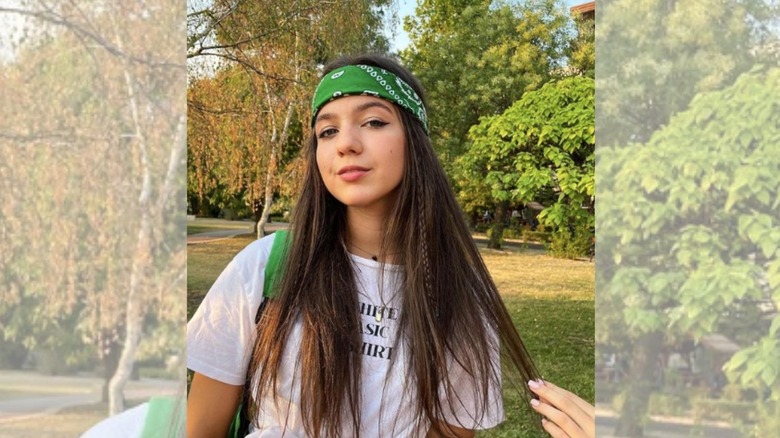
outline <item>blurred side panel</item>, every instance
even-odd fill
[[[597,349],[597,436],[602,437],[677,436],[738,437],[776,437],[780,426],[780,318],[777,311],[780,300],[780,177],[780,85],[777,1],[718,1],[614,0],[597,2],[596,51],[597,200],[596,313]]]
[[[186,322],[186,248],[185,244],[186,186],[186,131],[185,4],[168,0],[153,2],[51,2],[36,0],[1,0],[0,5],[0,195],[0,436],[78,436],[101,420],[136,406],[138,411],[165,405],[170,413],[165,422],[173,437],[181,420],[180,397],[186,387],[183,359],[184,326]]]

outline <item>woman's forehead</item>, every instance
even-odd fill
[[[344,116],[364,112],[372,109],[391,114],[398,117],[398,109],[395,104],[383,99],[372,96],[362,95],[356,95],[352,96],[346,96],[337,98],[324,105],[319,111],[316,118],[315,123],[321,120],[326,120],[338,116]]]

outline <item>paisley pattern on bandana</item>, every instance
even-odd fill
[[[312,103],[312,117],[311,122],[313,126],[316,119],[316,115],[320,108],[332,100],[340,97],[354,95],[368,95],[385,99],[398,105],[411,114],[421,122],[426,133],[428,133],[428,122],[426,110],[421,99],[411,86],[394,74],[382,68],[365,65],[350,65],[335,70],[324,77],[315,91]]]

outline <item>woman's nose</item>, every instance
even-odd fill
[[[337,137],[337,150],[339,155],[356,154],[360,154],[362,151],[362,142],[359,131],[359,128],[343,128]]]

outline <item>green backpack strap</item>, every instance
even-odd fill
[[[276,295],[275,286],[276,275],[286,256],[288,245],[289,247],[290,233],[286,230],[280,230],[275,232],[274,239],[265,269],[263,295],[266,298],[272,298]]]
[[[149,401],[143,429],[140,438],[177,438],[183,435],[185,414],[184,408],[185,404],[178,397],[164,396],[154,396]]]
[[[276,278],[281,266],[285,259],[290,241],[290,233],[286,230],[279,230],[275,232],[274,239],[264,272],[264,276],[263,295],[265,299],[260,305],[256,314],[255,323],[257,323],[268,300],[276,296]],[[244,395],[230,426],[227,437],[230,438],[243,438],[247,434],[250,421],[247,417],[246,406],[248,394],[249,381],[248,377],[244,389]]]

